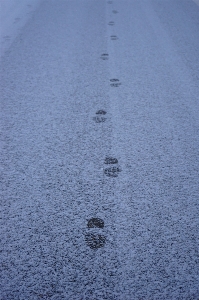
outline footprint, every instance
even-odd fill
[[[93,120],[97,123],[101,123],[106,121],[106,118],[102,116],[106,114],[106,111],[102,110],[98,110],[96,113],[97,116],[93,117]]]
[[[119,167],[117,167],[113,166],[115,167],[110,167],[105,169],[104,172],[106,176],[111,177],[118,177],[118,173],[122,171],[121,170]]]
[[[116,10],[111,11],[115,14],[117,14],[119,12]]]
[[[105,115],[106,113],[107,112],[103,110],[99,110],[95,113],[98,115]]]
[[[101,116],[97,116],[93,117],[93,120],[97,123],[101,123],[106,121],[106,118]]]
[[[85,234],[85,240],[88,246],[92,249],[96,249],[100,248],[104,246],[106,241],[106,237],[104,235],[96,233],[96,230],[94,233],[88,232],[90,233]],[[92,229],[97,230],[94,228],[98,228],[103,229],[104,227],[104,222],[102,219],[98,218],[92,218],[88,221],[87,226],[88,228],[92,230]]]
[[[115,79],[111,79],[109,80],[113,83],[109,84],[113,87],[117,87],[121,85],[121,82],[120,84],[119,79],[117,79],[113,78]]]
[[[114,21],[110,21],[108,24],[108,25],[112,26],[116,23]]]
[[[110,55],[105,53],[101,55],[101,59],[106,60],[108,60],[109,56]]]
[[[115,35],[112,35],[111,38],[111,40],[117,40],[119,38]]]
[[[102,219],[98,218],[91,218],[88,222],[87,227],[90,228],[103,228],[104,226],[104,221]]]
[[[103,247],[104,247],[106,241],[106,237],[100,234],[97,234],[89,233],[85,235],[85,240],[88,246],[92,249],[97,249]]]
[[[107,164],[117,164],[118,162],[117,158],[110,157],[106,157],[104,163]]]
[[[114,2],[112,1],[107,1],[108,4],[112,4]]]

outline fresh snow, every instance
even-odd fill
[[[33,13],[37,8],[41,2],[41,0],[0,0],[0,54],[1,58],[2,56],[9,47],[13,41],[17,36],[20,32],[20,31],[31,17]]]

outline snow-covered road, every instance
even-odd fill
[[[2,57],[15,39],[21,32],[23,28],[31,18],[34,13],[39,6],[41,4],[42,0],[0,0],[0,57]]]
[[[111,0],[43,0],[2,57],[1,66],[1,219],[1,263],[0,296],[1,300],[148,300],[199,300],[199,109],[199,7],[191,0]]]

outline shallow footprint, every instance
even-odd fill
[[[119,167],[108,167],[110,168],[106,168],[104,171],[105,175],[109,177],[118,177],[118,173],[122,171],[121,170]]]
[[[119,38],[117,36],[113,35],[111,36],[111,40],[117,40]]]
[[[97,123],[101,123],[106,121],[106,118],[101,116],[97,116],[93,117],[93,120]]]
[[[105,115],[106,113],[107,112],[103,110],[99,110],[95,113],[98,115]]]
[[[110,157],[106,157],[104,163],[107,164],[117,164],[118,162],[117,158]]]
[[[114,21],[110,21],[108,24],[108,25],[113,26],[115,24]]]
[[[109,80],[113,83],[109,84],[113,87],[117,87],[122,84],[118,81],[120,80],[118,79],[113,78],[115,79],[111,79]]]
[[[104,52],[101,56],[101,59],[104,60],[108,60],[109,56],[109,54],[105,53]]]
[[[106,237],[100,234],[95,234],[89,233],[85,235],[85,240],[88,246],[92,249],[97,249],[103,247],[104,247],[106,241]]]

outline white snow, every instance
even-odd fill
[[[23,27],[31,16],[33,12],[37,9],[42,0],[0,0],[0,58],[10,46],[13,41],[17,36],[20,32]]]

